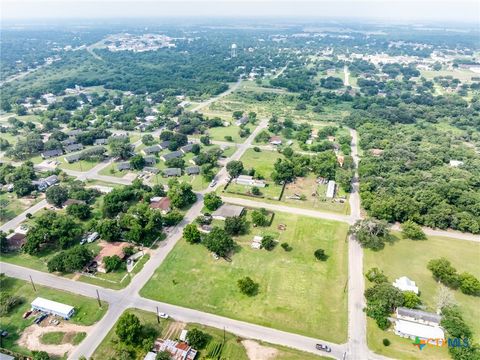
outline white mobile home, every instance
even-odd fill
[[[53,301],[39,297],[36,297],[31,304],[32,310],[38,310],[45,313],[54,315],[59,316],[65,319],[69,319],[74,313],[74,307],[64,304]]]

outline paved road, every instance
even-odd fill
[[[210,99],[199,104],[190,110],[192,112],[198,111],[205,107],[230,94],[236,90],[237,90],[242,80],[243,79],[239,78],[236,83],[227,90],[224,92]]]
[[[285,205],[281,205],[242,198],[238,198],[232,197],[222,196],[222,200],[225,202],[243,206],[247,207],[258,208],[264,208],[268,210],[289,213],[317,218],[344,222],[351,223],[352,221],[350,216],[346,215],[324,212],[313,210],[293,207]]]
[[[26,219],[26,214],[29,213],[34,214],[49,205],[45,199],[39,202],[26,210],[17,216],[0,227],[0,231],[7,232],[16,228]]]

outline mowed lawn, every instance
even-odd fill
[[[184,240],[180,241],[141,291],[141,295],[145,297],[221,315],[262,325],[340,343],[345,342],[347,337],[347,244],[346,239],[348,228],[346,224],[276,212],[272,225],[268,228],[252,227],[249,234],[235,239],[240,246],[239,251],[232,256],[232,261],[217,260],[201,245],[190,245]],[[271,234],[281,243],[287,241],[294,250],[286,252],[278,245],[272,252],[251,249],[250,245],[253,235]],[[247,276],[259,283],[259,293],[252,298],[240,293],[237,286],[237,280]],[[317,261],[312,253],[319,248],[324,249],[329,257],[326,262]],[[283,231],[277,230],[278,224],[285,224],[287,229]]]
[[[427,268],[427,264],[430,260],[444,257],[449,260],[459,273],[466,271],[480,278],[480,243],[453,239],[444,237],[432,237],[425,241],[399,240],[385,247],[382,251],[376,252],[366,250],[364,257],[364,272],[373,267],[381,268],[392,283],[399,276],[406,276],[415,281],[420,291],[420,297],[427,311],[436,312],[435,296],[440,285],[433,279],[431,272]],[[474,341],[478,342],[480,335],[480,298],[472,296],[465,295],[458,290],[452,290],[456,301],[460,308],[464,318],[474,332]],[[397,357],[401,356],[407,358],[412,355],[409,342],[394,335],[387,337],[392,341],[392,345],[387,348],[381,345],[382,336],[388,334],[377,329],[373,329],[369,327],[369,344],[372,349],[377,349],[384,355]],[[438,351],[437,353],[430,351],[438,358],[447,352]],[[424,358],[422,353],[417,358]],[[367,281],[367,286],[372,286]]]
[[[92,325],[103,317],[108,308],[108,304],[103,302],[102,308],[99,307],[96,299],[82,296],[42,286],[37,284],[35,293],[30,282],[7,277],[3,277],[0,282],[0,287],[9,294],[17,296],[23,300],[22,304],[14,308],[8,315],[0,317],[0,328],[9,332],[8,337],[4,338],[2,345],[5,348],[25,354],[29,354],[29,350],[19,347],[16,343],[24,329],[32,324],[34,317],[29,317],[27,320],[22,318],[23,313],[31,308],[30,304],[36,297],[40,297],[74,306],[75,310],[75,314],[69,321],[73,323],[83,325]]]
[[[254,168],[257,176],[261,176],[269,181],[271,179],[271,175],[274,169],[274,165],[277,159],[284,158],[279,152],[263,150],[259,152],[256,152],[250,148],[245,151],[244,155],[240,159],[246,169]]]

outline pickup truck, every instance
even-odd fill
[[[330,352],[331,352],[331,348],[329,346],[321,344],[316,344],[316,349],[321,351]]]

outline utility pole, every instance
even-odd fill
[[[98,289],[96,289],[97,299],[100,309],[102,306],[100,298]]]
[[[223,328],[223,344],[225,344],[226,338],[225,340],[226,336],[225,331],[225,325]]]
[[[158,323],[160,323],[159,311],[158,306],[156,308],[157,322]]]
[[[35,285],[31,276],[29,276],[31,281],[32,286],[35,292],[37,291]]]

